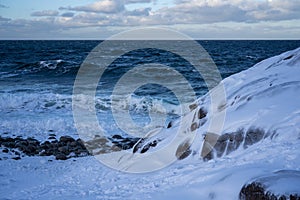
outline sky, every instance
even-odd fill
[[[195,39],[300,39],[300,0],[100,0],[96,1],[92,0],[0,0],[0,39],[104,39],[108,38],[114,34],[130,29],[147,27],[160,27],[173,29],[183,33]]]

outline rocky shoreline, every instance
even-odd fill
[[[58,140],[55,134],[51,133],[46,141],[42,142],[30,137],[26,138],[19,137],[4,137],[0,136],[0,147],[2,147],[2,153],[12,155],[11,159],[18,160],[25,156],[55,156],[55,159],[60,160],[64,160],[77,157],[90,156],[94,154],[94,153],[90,147],[90,144],[95,144],[99,140],[99,136],[94,138],[96,139],[85,142],[80,139],[75,139],[69,136],[61,136]],[[124,138],[119,135],[115,135],[110,138],[108,138],[107,142],[110,142],[114,145],[115,149],[124,150],[131,149],[138,140],[138,138]],[[109,151],[106,151],[106,147],[110,147],[107,145],[103,145],[98,148],[102,148],[101,153],[109,153]],[[5,156],[4,158],[9,158]]]

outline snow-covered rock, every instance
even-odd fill
[[[281,200],[287,199],[294,200],[300,199],[300,172],[293,170],[282,170],[260,177],[256,178],[250,182],[243,186],[239,195],[241,200],[254,199],[283,199]]]
[[[215,111],[210,104],[211,97],[209,93],[190,106],[191,112],[178,121],[184,124],[184,131],[188,134],[196,131],[196,135],[190,147],[186,147],[185,156],[189,152],[190,157],[197,159],[200,157],[210,159],[215,156],[219,157],[225,155],[239,148],[245,148],[268,137],[274,140],[288,141],[293,140],[298,140],[300,136],[300,48],[268,59],[257,64],[251,68],[229,77],[223,80],[220,84],[224,86],[226,93],[226,102],[220,102]],[[219,122],[224,124],[223,129],[220,135],[213,133],[207,131],[210,125],[211,119],[222,112],[226,112],[226,116],[224,121]],[[166,137],[164,132],[164,136],[158,135],[154,137],[143,140],[143,145],[139,144],[139,148],[145,151],[154,142],[166,140],[173,137]],[[179,122],[177,122],[177,126],[169,128],[166,132],[172,134],[178,126]],[[176,148],[172,154],[176,157]]]

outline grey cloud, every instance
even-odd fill
[[[76,14],[72,12],[71,12],[67,12],[60,15],[63,17],[72,17]]]
[[[10,18],[7,18],[0,16],[0,22],[7,22],[11,20]]]
[[[149,16],[149,14],[151,10],[151,8],[142,8],[140,9],[135,9],[131,11],[127,11],[126,10],[125,15],[130,16]]]
[[[150,3],[153,1],[151,0],[125,0],[124,3],[127,4],[141,3]]]
[[[58,16],[59,12],[58,11],[48,10],[44,10],[42,11],[38,11],[31,13],[31,16],[39,17],[48,16]]]

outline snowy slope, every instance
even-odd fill
[[[300,170],[300,95],[300,48],[263,61],[247,70],[223,80],[224,86],[226,90],[227,102],[219,102],[218,109],[213,111],[210,105],[210,98],[208,94],[197,101],[197,106],[192,111],[182,118],[183,125],[182,129],[187,133],[196,133],[194,141],[186,158],[177,161],[171,165],[158,171],[142,174],[134,174],[119,172],[104,166],[93,157],[87,157],[58,161],[50,157],[26,157],[16,161],[9,159],[0,161],[0,198],[9,199],[133,199],[237,199],[241,188],[247,182],[252,179],[274,171],[283,170]],[[201,157],[204,139],[203,135],[207,131],[212,113],[216,114],[227,111],[222,134],[235,132],[239,129],[247,130],[252,127],[260,128],[266,133],[266,137],[244,148],[242,145],[236,150],[228,154],[205,162]],[[145,154],[150,154],[172,140],[170,134],[179,126],[174,122],[172,127],[155,136],[145,140],[132,157],[139,157],[143,148],[149,143],[159,139],[158,145],[148,150]],[[206,113],[205,117],[197,118],[200,108],[204,109]],[[177,147],[167,155],[177,160],[176,152]],[[138,168],[129,163],[128,168]],[[191,126],[195,123],[197,124],[196,128]]]

